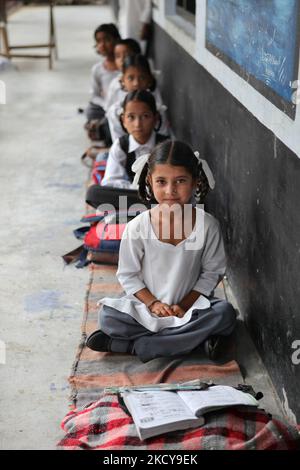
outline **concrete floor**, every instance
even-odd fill
[[[61,255],[79,245],[71,231],[78,227],[84,210],[84,187],[87,177],[87,169],[80,164],[80,157],[88,143],[83,130],[84,117],[76,113],[78,106],[84,106],[88,102],[90,68],[97,59],[93,49],[93,31],[98,24],[112,20],[108,7],[87,7],[57,7],[55,11],[59,56],[53,71],[49,71],[47,60],[15,59],[16,69],[1,72],[0,79],[5,82],[7,90],[7,105],[0,105],[0,181],[1,195],[0,296],[1,340],[6,344],[6,365],[0,364],[0,449],[51,449],[62,435],[60,421],[68,411],[68,377],[80,337],[80,329],[88,271],[63,266]],[[10,18],[9,31],[12,43],[37,43],[47,40],[47,10],[42,7],[27,7],[18,11]]]
[[[87,144],[83,130],[84,117],[77,113],[77,107],[87,104],[90,67],[97,60],[93,50],[93,30],[99,23],[111,21],[111,11],[106,7],[90,7],[58,7],[55,12],[60,61],[55,62],[54,71],[48,71],[47,61],[15,60],[16,69],[0,73],[0,80],[5,81],[7,89],[7,105],[0,105],[1,224],[0,269],[1,340],[6,344],[6,364],[0,364],[0,449],[54,449],[56,443],[62,436],[59,426],[68,409],[69,386],[67,380],[79,340],[84,298],[88,274],[88,270],[77,270],[73,267],[64,268],[60,256],[79,244],[72,235],[72,230],[77,227],[84,210],[84,186],[88,172],[80,163],[80,156]],[[272,413],[281,414],[280,405],[268,377],[249,337],[242,326],[239,337],[240,341],[239,358],[247,374],[247,382],[266,395],[261,405]],[[28,7],[20,10],[11,17],[9,31],[12,42],[39,42],[46,39],[47,10],[41,7]]]

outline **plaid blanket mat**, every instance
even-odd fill
[[[62,428],[66,433],[65,437],[58,443],[58,448],[62,450],[195,450],[289,450],[300,449],[300,434],[296,427],[288,425],[277,419],[273,418],[263,410],[246,407],[234,407],[207,413],[205,417],[205,424],[201,427],[190,430],[172,432],[141,441],[138,436],[132,419],[119,404],[118,396],[111,394],[102,394],[100,399],[81,411],[71,411],[62,422]]]
[[[139,385],[153,383],[161,383],[182,382],[195,379],[212,380],[216,383],[228,384],[234,386],[244,382],[238,364],[232,358],[232,351],[229,350],[222,364],[216,364],[208,360],[203,353],[199,352],[184,357],[180,356],[172,358],[158,358],[144,364],[135,356],[124,354],[94,352],[85,346],[86,337],[92,332],[97,329],[98,311],[97,301],[103,296],[120,296],[122,290],[115,276],[116,266],[90,264],[90,276],[85,303],[85,311],[82,326],[82,335],[81,340],[69,380],[72,386],[71,403],[71,408],[82,408],[89,403],[96,401],[105,387],[114,386]]]
[[[119,403],[117,395],[103,392],[105,387],[162,383],[183,382],[196,379],[235,386],[244,381],[238,365],[235,360],[226,360],[225,356],[223,363],[216,364],[210,361],[200,352],[183,357],[169,358],[159,358],[144,364],[137,357],[124,354],[98,353],[85,347],[86,337],[97,328],[98,307],[96,302],[103,296],[119,296],[122,291],[116,279],[116,266],[100,265],[91,264],[90,268],[90,277],[86,297],[81,340],[69,380],[72,386],[70,411],[63,420],[61,426],[66,435],[58,444],[58,448],[68,450],[82,449],[109,450],[164,450],[239,449],[294,449],[299,447],[299,435],[297,428],[274,419],[263,410],[255,410],[250,407],[241,407],[207,413],[205,425],[196,429],[174,432],[152,438],[142,442],[138,437],[132,419]],[[227,359],[234,356],[234,351],[228,350]]]

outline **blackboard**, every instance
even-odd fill
[[[274,104],[294,119],[296,106],[293,102],[292,96],[295,91],[292,87],[292,83],[298,79],[299,50],[300,0],[207,0],[206,21],[206,48],[223,61],[246,80]]]

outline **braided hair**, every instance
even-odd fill
[[[156,164],[167,164],[184,167],[197,181],[197,187],[194,196],[197,203],[203,204],[206,196],[209,190],[209,184],[206,176],[203,170],[202,165],[198,160],[190,146],[183,142],[177,140],[173,141],[169,139],[153,148],[148,160],[145,165],[140,176],[138,184],[139,187],[138,192],[139,196],[143,202],[147,204],[154,199],[152,189],[148,181],[148,177],[154,170]]]

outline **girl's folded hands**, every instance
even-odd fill
[[[158,301],[156,301],[151,305],[150,310],[152,314],[153,312],[156,316],[163,317],[172,316],[176,316],[180,318],[185,314],[185,311],[178,305],[171,305],[171,306],[165,303]]]

